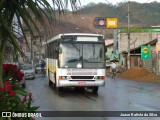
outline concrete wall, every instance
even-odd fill
[[[155,39],[157,39],[158,35],[159,33],[160,35],[160,32],[154,32],[150,33],[130,33],[130,49],[134,49],[135,46],[135,48],[147,43]],[[128,37],[127,33],[119,33],[118,36],[118,48],[120,53],[124,51],[127,51],[128,47]],[[135,41],[135,45],[134,47],[134,43]]]

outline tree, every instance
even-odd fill
[[[47,1],[48,0],[0,0],[0,86],[3,86],[3,81],[2,79],[3,75],[2,66],[4,59],[4,55],[6,51],[6,46],[8,43],[12,45],[16,51],[17,52],[21,54],[22,56],[24,55],[20,48],[19,49],[18,40],[15,34],[17,34],[13,24],[12,25],[14,17],[15,18],[17,19],[17,24],[15,25],[18,25],[22,31],[22,33],[17,33],[20,34],[25,38],[25,39],[27,43],[27,40],[24,33],[23,24],[25,24],[31,36],[33,36],[33,32],[32,27],[34,27],[38,34],[39,32],[40,34],[38,27],[34,21],[30,13],[32,13],[38,21],[39,22],[45,27],[45,23],[43,17],[45,15],[49,22],[50,21],[55,20],[53,14],[54,16],[53,12],[54,14],[56,10],[57,9],[53,9],[51,6]],[[76,3],[81,1],[71,0],[67,0],[64,2],[61,0],[52,0],[54,8],[58,8],[59,11],[63,10],[68,4],[70,2],[71,5],[73,10],[77,10],[74,8],[78,5]]]

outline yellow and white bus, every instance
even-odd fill
[[[98,87],[100,86],[104,86],[106,77],[105,76],[105,53],[104,55],[105,48],[104,43],[104,39],[103,35],[98,34],[78,33],[68,33],[64,34],[60,34],[54,37],[47,41],[46,46],[46,69],[47,77],[49,81],[49,86],[53,85],[57,88],[59,89],[65,87],[87,87],[91,88],[94,93],[98,93]]]

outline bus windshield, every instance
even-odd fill
[[[82,43],[62,43],[60,46],[62,50],[62,51],[59,55],[59,64],[61,68],[103,68],[104,66],[104,49],[103,44],[97,43],[88,43],[90,44]]]

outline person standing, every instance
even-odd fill
[[[115,61],[111,62],[111,66],[112,78],[115,78],[116,74],[116,68],[117,66],[115,62],[113,62]]]
[[[41,67],[44,74],[45,72],[45,65],[46,65],[44,60],[41,60]]]

